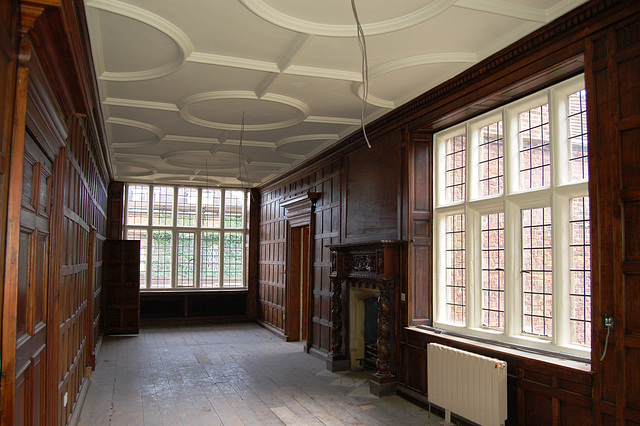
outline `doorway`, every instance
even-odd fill
[[[307,340],[308,336],[309,317],[310,269],[309,261],[310,243],[310,229],[309,225],[290,227],[290,237],[288,277],[287,306],[286,313],[287,341],[296,341]]]

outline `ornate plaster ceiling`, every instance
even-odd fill
[[[85,0],[89,30],[113,170],[117,181],[232,186],[256,185],[281,174],[359,129],[362,104],[361,58],[350,0],[299,1],[284,0]],[[359,0],[356,4],[366,38],[369,67],[369,85],[365,121],[369,123],[586,1],[578,0],[405,0],[396,3],[385,0]]]

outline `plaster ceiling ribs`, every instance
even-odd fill
[[[85,0],[90,37],[112,164],[117,179],[127,181],[229,186],[254,185],[272,178],[315,155],[359,128],[363,94],[360,54],[349,0],[327,0],[322,2],[271,0],[224,0],[213,2],[158,0]],[[371,122],[586,1],[577,0],[411,0],[390,4],[385,0],[369,0],[357,5],[369,46],[369,88],[365,122]]]

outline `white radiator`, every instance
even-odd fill
[[[473,422],[483,425],[503,425],[507,417],[507,364],[503,361],[478,355],[438,344],[432,343],[427,347],[428,379],[428,396],[429,402],[445,409],[448,422],[450,411]]]

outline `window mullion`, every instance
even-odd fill
[[[505,281],[510,284],[505,286],[505,335],[510,336],[515,336],[521,333],[522,326],[521,322],[522,312],[521,259],[521,231],[520,207],[516,204],[506,199],[505,204]]]
[[[552,179],[551,194],[553,250],[553,343],[558,344],[567,344],[570,339],[570,302],[569,297],[571,280],[569,271],[570,261],[569,235],[569,200],[561,195],[554,189],[569,181],[569,148],[567,142],[567,118],[568,112],[567,97],[556,89],[549,89],[550,122],[551,130],[551,167]]]
[[[518,206],[509,200],[508,196],[516,190],[519,178],[518,165],[519,144],[518,139],[517,113],[510,109],[503,107],[502,114],[503,121],[504,155],[504,194],[505,200],[504,204],[505,222],[505,282],[505,325],[504,332],[506,336],[512,336],[520,334],[522,309],[521,288],[521,259],[519,251],[521,237],[519,232],[520,224],[520,210]]]
[[[196,222],[195,226],[196,226],[194,238],[194,288],[198,289],[201,287],[200,282],[200,268],[201,270],[200,261],[201,239],[201,232],[202,232],[200,219],[201,221],[202,197],[202,188],[198,188],[197,191],[196,219],[195,217]]]
[[[466,210],[466,241],[466,270],[467,318],[467,326],[476,328],[481,326],[482,305],[481,285],[478,284],[482,282],[482,252],[481,247],[482,241],[480,229],[480,214],[475,210],[468,208]]]
[[[174,289],[178,288],[177,284],[178,282],[178,257],[179,233],[177,229],[177,220],[178,212],[177,208],[178,204],[177,188],[172,186],[173,192],[173,208],[171,234],[172,232],[172,254],[171,258],[172,268],[171,284],[171,288]]]
[[[224,273],[225,235],[224,231],[225,227],[226,197],[226,190],[221,190],[220,211],[220,235],[219,239],[220,243],[219,256],[219,262],[218,287],[223,289],[224,285]]]
[[[570,338],[569,322],[570,314],[570,302],[569,297],[571,280],[569,270],[570,263],[569,230],[569,204],[568,199],[559,195],[554,192],[552,199],[552,215],[553,255],[553,317],[554,331],[553,342],[556,344],[565,344],[569,342]]]

